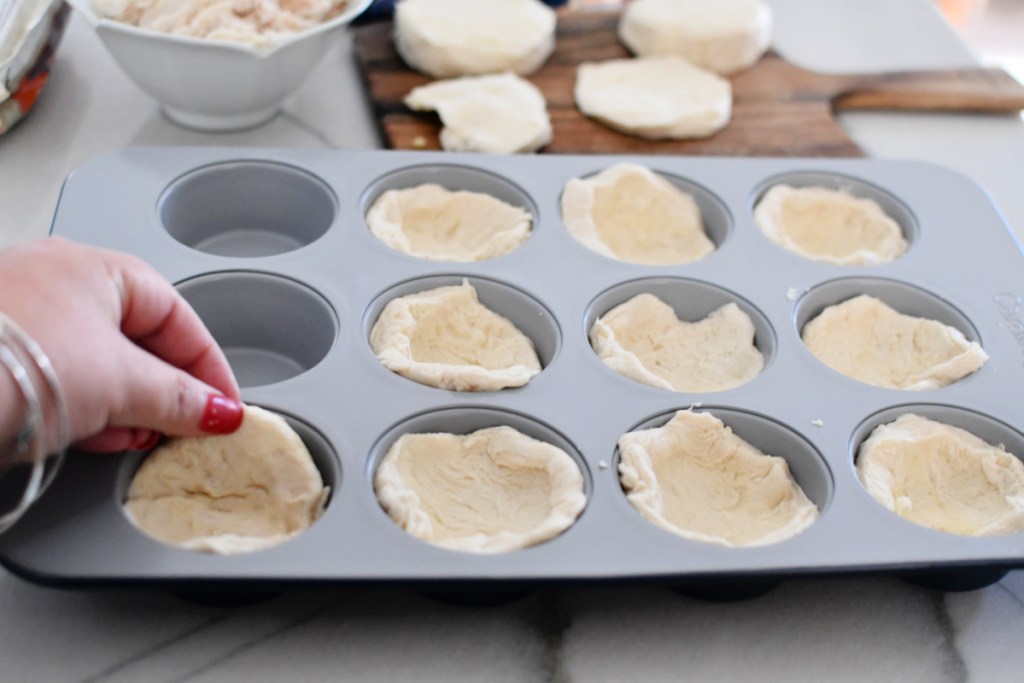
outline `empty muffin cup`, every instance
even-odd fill
[[[269,161],[247,160],[210,165],[190,172],[175,180],[164,192],[158,201],[158,212],[167,232],[182,244],[205,253],[231,257],[264,257],[290,252],[312,243],[324,235],[332,224],[337,213],[337,199],[328,185],[311,173],[289,165]]]
[[[224,352],[240,386],[244,388],[268,385],[293,378],[311,369],[323,359],[334,344],[339,328],[337,316],[329,303],[319,294],[305,285],[281,276],[263,273],[238,271],[207,274],[179,283],[177,289],[202,320]]]
[[[374,446],[367,465],[378,501],[394,522],[417,539],[451,550],[475,553],[497,553],[518,550],[551,540],[572,526],[585,507],[590,484],[582,458],[570,442],[551,427],[523,415],[490,408],[453,408],[415,415],[387,431]]]

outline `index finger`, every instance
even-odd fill
[[[150,266],[135,258],[115,255],[112,264],[121,299],[121,330],[131,340],[160,359],[188,373],[232,398],[240,399],[238,386],[231,369],[222,351],[199,317],[169,282]]]

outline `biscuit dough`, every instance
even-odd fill
[[[776,185],[769,190],[755,208],[754,219],[764,234],[775,243],[792,252],[812,260],[843,265],[876,265],[890,262],[900,257],[908,247],[899,224],[885,213],[877,203],[870,199],[855,197],[845,192],[819,187],[796,188],[785,185]]]
[[[499,154],[534,152],[551,141],[552,131],[544,97],[538,89],[529,82],[513,74],[494,75],[460,78],[436,82],[415,88],[405,98],[405,104],[416,111],[436,111],[444,125],[439,136],[442,147],[449,151],[494,153]]]
[[[387,304],[371,330],[370,344],[381,363],[393,372],[426,385],[457,391],[492,391],[524,385],[542,369],[532,342],[509,321],[479,303],[475,289],[465,279],[461,285],[442,287],[394,299]]]
[[[880,387],[913,390],[935,389],[952,383],[976,371],[987,361],[988,356],[978,343],[968,341],[960,331],[937,321],[901,314],[873,296],[861,295],[830,307],[804,326],[802,337],[809,350],[829,367],[851,378]]]
[[[662,56],[612,60],[596,63],[582,63],[578,68],[575,89],[575,98],[578,108],[585,114],[616,130],[648,139],[688,139],[709,137],[726,126],[731,116],[732,95],[730,82],[677,56]]]
[[[537,0],[402,0],[396,4],[394,19],[396,49],[409,66],[436,78],[445,78],[506,72],[528,75],[540,68],[554,50],[556,19],[554,11]]]
[[[1024,463],[1001,447],[993,446],[965,430],[912,414],[905,414],[893,422],[877,427],[859,449],[856,467],[861,482],[874,499],[889,510],[917,524],[948,533],[971,536],[1001,535],[1024,530]]]
[[[685,392],[720,391],[745,384],[760,373],[764,365],[764,358],[754,345],[755,330],[752,320],[734,303],[725,304],[697,323],[680,321],[671,307],[652,294],[641,294],[614,308],[594,323],[589,335],[592,346],[603,362],[618,373],[639,382],[664,389]]]
[[[451,191],[437,184],[424,184],[414,187],[387,191],[376,200],[367,214],[367,222],[372,234],[393,249],[419,258],[452,262],[475,262],[507,254],[522,245],[530,235],[533,218],[528,211],[508,204],[487,194],[467,191]]]
[[[582,474],[576,462],[561,449],[530,437],[510,427],[502,426],[480,430],[465,436],[445,433],[403,435],[388,451],[375,474],[375,487],[378,499],[393,520],[414,537],[445,548],[475,553],[498,553],[528,547],[553,538],[572,525],[584,507],[585,499]]]
[[[715,250],[715,245],[706,235],[699,207],[692,196],[680,190],[664,178],[644,167],[626,162],[608,168],[593,177],[571,179],[563,191],[561,202],[562,218],[570,234],[587,248],[610,258],[639,264],[660,265],[688,263],[701,259]]]
[[[765,454],[737,436],[712,414],[679,411],[664,427],[627,433],[619,439],[620,462],[619,467],[620,480],[630,503],[647,519],[661,528],[691,540],[728,546],[754,546],[775,543],[794,536],[809,527],[817,518],[818,510],[791,476],[786,459]]]
[[[184,36],[248,44],[258,47],[264,46],[322,23],[340,14],[348,0],[92,0],[92,5],[101,16],[149,30]]]
[[[145,459],[130,485],[125,506],[129,518],[144,532],[162,542],[188,549],[224,554],[244,553],[274,546],[299,534],[319,518],[329,493],[305,445],[282,417],[258,407],[246,405],[242,426],[234,434],[174,439],[155,450]]]
[[[626,5],[618,29],[620,39],[635,54],[643,56],[676,55],[687,59],[694,64],[721,74],[730,74],[754,65],[771,45],[772,15],[770,6],[759,0],[636,0]]]

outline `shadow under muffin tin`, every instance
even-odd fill
[[[857,448],[874,427],[909,411],[955,425],[1024,456],[1024,404],[1014,390],[1024,384],[1024,263],[1019,246],[984,193],[965,177],[933,165],[901,161],[574,156],[510,157],[432,153],[176,148],[132,148],[101,156],[71,174],[63,189],[51,232],[69,239],[136,254],[177,284],[227,352],[248,402],[282,413],[299,429],[333,493],[322,518],[299,537],[265,551],[227,558],[165,546],[134,528],[121,508],[125,491],[144,454],[70,455],[53,485],[16,527],[0,538],[0,560],[31,580],[71,586],[126,581],[156,584],[362,582],[523,584],[548,581],[652,580],[675,585],[712,580],[762,581],[804,574],[984,569],[987,582],[1005,568],[1024,566],[1024,536],[963,538],[919,527],[880,507],[859,484],[853,464]],[[391,521],[374,497],[373,470],[389,446],[405,432],[466,432],[503,423],[565,449],[583,471],[587,504],[577,522],[560,536],[528,549],[495,555],[472,555],[431,546],[408,535]],[[786,457],[796,480],[820,509],[820,518],[805,532],[775,545],[732,549],[681,539],[647,522],[627,501],[618,480],[616,442],[626,431],[657,426],[692,405],[715,414],[743,438],[767,453]],[[535,344],[544,370],[524,387],[488,393],[455,393],[417,384],[383,368],[369,349],[368,333],[384,304],[393,297],[462,281],[476,285],[482,303],[513,321]],[[707,394],[673,393],[623,378],[604,366],[591,349],[586,336],[596,317],[645,290],[656,293],[687,320],[697,320],[731,299],[752,317],[766,365],[760,376],[738,388]],[[566,183],[628,159],[696,188],[716,251],[693,264],[647,267],[604,258],[574,241],[561,222],[559,197]],[[940,390],[910,392],[873,387],[840,375],[814,358],[800,340],[800,327],[826,307],[864,292],[904,313],[935,318],[980,342],[991,358],[977,373]],[[479,263],[437,263],[400,254],[378,241],[365,226],[365,211],[383,191],[429,182],[490,194],[533,213],[534,231],[520,249]],[[910,247],[901,258],[879,267],[844,267],[808,261],[770,242],[753,223],[752,208],[768,187],[780,183],[842,187],[877,200],[902,226]]]

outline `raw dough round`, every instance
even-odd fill
[[[667,265],[694,262],[715,251],[714,243],[706,236],[699,207],[691,195],[683,192],[664,178],[644,167],[633,164],[623,163],[610,167],[590,178],[570,180],[563,192],[561,200],[562,218],[570,234],[584,246],[602,255],[622,261],[652,265]]]
[[[619,131],[649,139],[687,139],[708,137],[725,127],[731,116],[732,95],[729,81],[696,66],[681,57],[665,56],[613,60],[597,63],[583,63],[578,67],[575,95],[577,105],[582,112]]]
[[[444,78],[505,72],[528,75],[540,68],[554,50],[556,19],[554,11],[537,0],[402,0],[396,4],[394,19],[396,48],[409,66],[436,78]]]
[[[437,82],[415,88],[405,98],[406,105],[417,111],[437,111],[444,126],[440,134],[440,141],[444,150],[453,151],[493,153],[499,154],[534,152],[550,142],[552,131],[545,101],[540,91],[528,81],[511,74],[459,78]]]
[[[817,518],[818,510],[791,476],[786,459],[765,454],[737,436],[712,414],[679,411],[664,427],[627,433],[619,439],[620,480],[630,503],[647,519],[661,528],[691,540],[733,547],[765,545],[785,540],[808,528]]]
[[[754,211],[755,222],[767,237],[787,250],[812,260],[841,265],[876,265],[890,262],[900,257],[908,247],[899,224],[885,213],[874,200],[855,197],[845,192],[819,187],[796,188],[785,185],[778,185],[771,188],[759,202]]]
[[[450,262],[475,262],[507,254],[522,245],[530,235],[533,216],[524,209],[513,206],[487,194],[467,191],[451,191],[437,184],[424,184],[414,187],[386,191],[378,198],[367,213],[367,222],[372,234],[393,249],[419,258]]]
[[[576,462],[562,450],[506,426],[483,429],[465,436],[444,433],[404,435],[388,450],[375,475],[376,496],[393,520],[410,534],[429,543],[454,550],[483,553],[505,552],[535,545],[556,536],[572,525],[586,504],[582,475]]]
[[[189,549],[225,554],[243,553],[267,548],[286,541],[309,527],[320,516],[329,493],[305,445],[282,417],[258,407],[246,406],[241,428],[233,434],[173,439],[153,451],[142,464],[131,483],[125,505],[129,517],[142,531],[165,543]]]
[[[965,430],[911,414],[905,414],[893,422],[878,426],[859,448],[856,468],[861,482],[874,499],[888,509],[916,524],[949,533],[970,536],[1002,535],[1024,530],[1024,463],[1001,447],[993,446]]]
[[[671,307],[652,294],[645,293],[637,296],[611,310],[595,322],[589,334],[590,341],[595,351],[605,364],[620,374],[648,385],[680,392],[706,392],[719,391],[742,385],[756,377],[764,367],[764,359],[754,344],[755,329],[752,320],[733,302],[719,308],[702,320],[694,322],[680,321]]]
[[[802,337],[809,350],[829,367],[851,378],[880,387],[911,390],[935,389],[952,383],[976,371],[987,361],[988,356],[978,343],[968,341],[960,331],[937,321],[901,314],[873,296],[861,295],[841,303],[830,306],[803,327]]]
[[[442,287],[394,299],[387,304],[371,330],[370,344],[381,364],[400,375],[426,385],[457,391],[492,391],[524,385],[540,372],[541,367],[532,342],[508,320],[479,303],[475,289],[465,279],[461,285]]]
[[[633,53],[642,56],[676,55],[687,59],[696,65],[723,74],[729,74],[747,68],[757,62],[771,44],[772,24],[771,8],[759,0],[636,0],[626,5],[619,26],[619,37]]]

